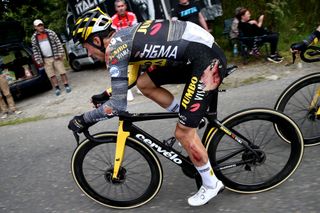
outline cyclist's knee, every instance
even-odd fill
[[[137,86],[141,92],[145,95],[148,95],[152,90],[156,88],[155,84],[152,81],[149,76],[145,73],[144,74],[140,76],[137,80]]]
[[[177,140],[181,142],[184,146],[189,144],[193,137],[194,132],[194,128],[187,127],[180,124],[177,124],[175,132],[175,136]]]

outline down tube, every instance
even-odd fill
[[[177,165],[191,171],[195,169],[193,165],[190,160],[189,160],[179,152],[171,147],[166,146],[161,142],[157,139],[144,131],[136,126],[133,125],[130,131],[131,132],[130,137],[134,138],[140,141],[146,145],[151,148],[157,153],[176,164]]]

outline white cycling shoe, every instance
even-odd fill
[[[218,181],[215,188],[209,188],[202,185],[197,193],[188,199],[188,204],[191,206],[200,206],[205,204],[214,197],[218,194],[223,191],[224,187],[223,183],[220,181]]]

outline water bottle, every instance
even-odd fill
[[[233,56],[236,56],[234,57],[238,56],[238,49],[237,44],[234,44],[233,49]]]

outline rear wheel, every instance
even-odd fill
[[[117,135],[114,133],[99,133],[96,137],[106,141],[102,143],[93,142],[86,140],[80,144],[74,152],[71,164],[72,174],[75,181],[79,187],[88,197],[101,204],[112,208],[125,209],[134,208],[143,205],[152,199],[158,192],[162,184],[163,178],[162,168],[158,158],[153,152],[140,142],[130,138],[127,139],[124,157],[119,173],[119,179],[115,180],[112,178],[115,153],[115,148]]]
[[[276,111],[265,109],[252,109],[239,112],[230,116],[223,121],[223,125],[229,129],[235,136],[241,139],[242,143],[246,144],[253,149],[255,153],[227,135],[223,131],[219,130],[209,137],[207,147],[210,160],[216,175],[230,190],[242,193],[253,193],[262,192],[276,187],[290,177],[297,168],[301,161],[303,154],[303,140],[302,135],[297,126],[293,121],[286,116]],[[281,131],[282,135],[286,137],[291,143],[287,143],[275,128],[276,124]]]

